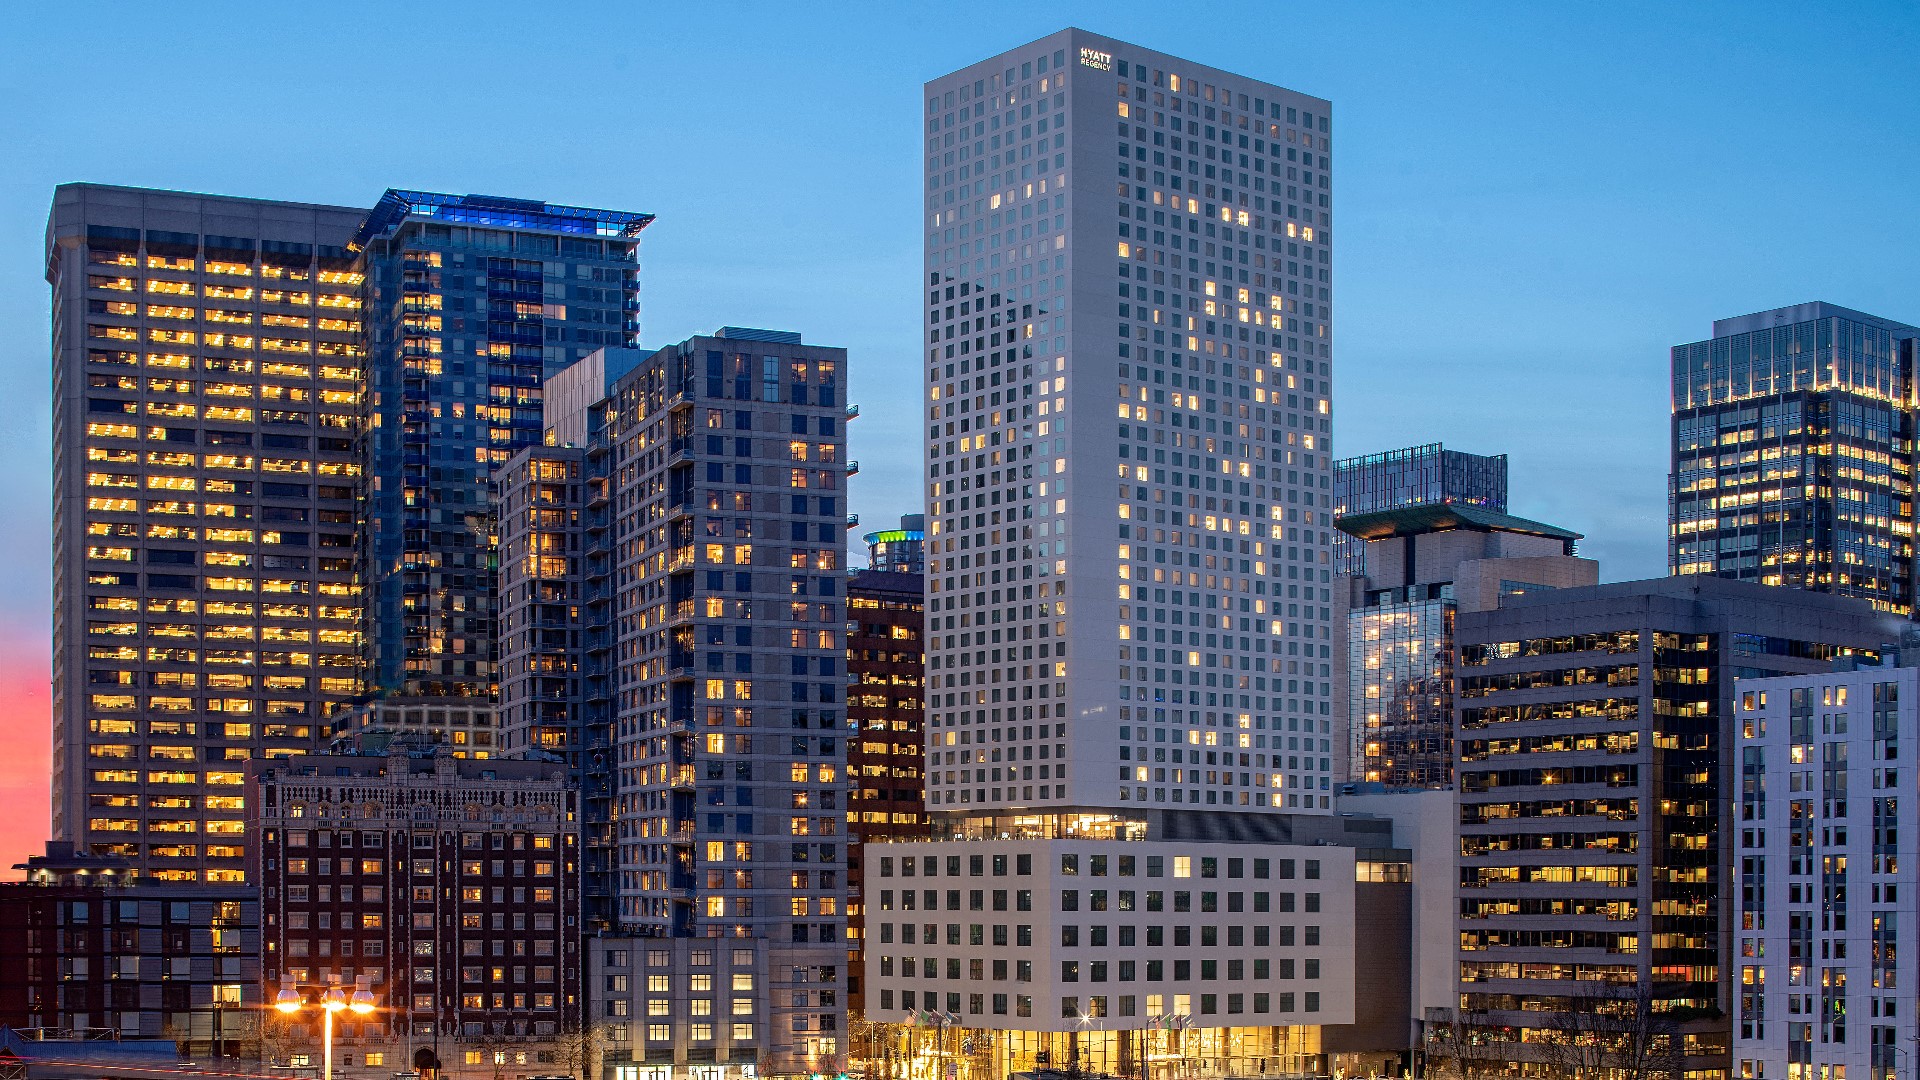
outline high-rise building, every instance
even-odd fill
[[[1733,890],[1738,895],[1737,961],[1727,980],[1737,987],[1732,1075],[1744,1077],[1855,1076],[1891,1080],[1911,1067],[1904,1059],[1916,1036],[1916,964],[1910,950],[1900,949],[1902,924],[1910,922],[1920,871],[1901,851],[1901,838],[1920,828],[1920,808],[1901,782],[1900,751],[1920,734],[1920,671],[1906,647],[1892,664],[1810,675],[1738,681],[1738,798],[1727,831],[1739,831]]]
[[[1442,444],[1433,443],[1334,461],[1333,468],[1333,501],[1335,517],[1427,505],[1461,505],[1505,514],[1507,507],[1507,459],[1505,455],[1486,456],[1445,449]],[[1337,574],[1361,574],[1361,548],[1350,536],[1340,531],[1334,535],[1334,561]]]
[[[919,574],[868,569],[855,571],[848,580],[848,765],[848,998],[849,1015],[859,1015],[864,1005],[860,975],[864,933],[864,843],[899,838],[923,839],[933,834],[925,803],[924,747],[924,578]]]
[[[1897,633],[1890,620],[1859,600],[1696,577],[1628,582],[1506,596],[1497,609],[1460,614],[1456,741],[1460,831],[1459,994],[1465,1022],[1509,1043],[1513,1060],[1540,1061],[1543,1047],[1572,1033],[1595,1008],[1645,1009],[1656,1024],[1669,1017],[1685,1045],[1687,1072],[1726,1074],[1734,989],[1735,892],[1734,768],[1738,745],[1735,678],[1817,673],[1848,652],[1872,653]]]
[[[259,973],[262,985],[365,985],[377,995],[377,1011],[367,1017],[345,1017],[335,1042],[350,1064],[377,1073],[411,1070],[419,1047],[438,1053],[442,1075],[457,1078],[539,1075],[581,1025],[582,983],[576,801],[565,768],[556,762],[461,759],[429,741],[367,736],[354,754],[296,757],[257,766],[253,774],[254,876],[260,886],[259,940],[266,942]]]
[[[935,80],[926,86],[929,471],[929,732],[942,746],[928,789],[936,810],[1054,814],[1194,804],[1262,811],[1325,809],[1332,763],[1298,753],[1304,732],[1331,736],[1329,365],[1328,105],[1322,100],[1072,29]],[[1281,731],[1296,741],[1293,764],[1251,763],[1247,777],[1135,777],[1132,754],[1204,734],[1261,751]],[[997,742],[1022,753],[1019,776],[995,776],[970,747]],[[1127,120],[1125,191],[1118,191],[1114,114]]]
[[[1453,720],[1457,614],[1497,607],[1501,598],[1523,592],[1597,584],[1598,564],[1574,556],[1575,532],[1465,504],[1423,503],[1337,517],[1335,524],[1361,547],[1360,574],[1347,578],[1352,593],[1346,609],[1348,777],[1393,788],[1452,786],[1454,773]]]
[[[605,405],[614,382],[648,356],[643,350],[598,350],[547,380],[542,390],[550,426],[544,444],[517,455],[495,474],[500,557],[498,650],[501,658],[500,737],[507,754],[552,753],[566,761],[581,799],[584,916],[588,930],[600,934],[614,929],[618,849],[615,836],[612,701],[617,665],[612,650],[614,545],[609,534],[617,519],[609,496],[612,460]]]
[[[1672,347],[1672,471],[1670,485],[1670,571],[1680,575],[1706,574],[1864,598],[1882,610],[1905,614],[1914,611],[1915,361],[1920,329],[1820,301],[1715,321],[1711,339]]]
[[[554,416],[586,437],[586,447],[530,446],[506,464],[503,594],[513,612],[510,677],[516,745],[547,742],[562,753],[580,752],[589,835],[604,834],[609,866],[588,876],[589,886],[614,890],[604,901],[606,931],[590,943],[596,1019],[612,1028],[615,1064],[702,1065],[780,1075],[838,1070],[845,1034],[847,721],[845,523],[845,351],[803,343],[798,334],[730,327],[593,373],[609,387],[579,422]],[[580,711],[546,715],[548,667],[569,665],[578,656]],[[581,617],[548,646],[549,614],[577,603]],[[564,563],[540,562],[575,542]]]
[[[1169,937],[1150,914],[1108,937],[1110,917],[1075,913],[1066,899],[1162,898],[1156,875],[1253,874],[1230,903],[1295,898],[1255,879],[1337,859],[1327,877],[1349,876],[1353,852],[1295,847],[1331,809],[1334,745],[1330,474],[1330,107],[1326,100],[1079,30],[1066,30],[933,80],[925,86],[928,724],[928,801],[956,840],[867,847],[881,870],[1005,878],[944,882],[951,897],[1019,894],[1022,912],[920,925],[903,893],[868,901],[867,1013],[888,1021],[923,1014],[994,1030],[995,1069],[1069,1064],[1139,1069],[1134,1031],[1181,1026],[1186,1044],[1224,1062],[1239,1052],[1275,1068],[1316,1066],[1322,1026],[1352,1023],[1350,883],[1314,889],[1327,914],[1271,964],[1208,951],[1251,944],[1229,915],[1197,916]]]
[[[898,529],[881,530],[865,534],[863,540],[868,546],[870,569],[881,572],[923,575],[925,571],[925,517],[920,514],[902,515]]]
[[[245,876],[245,772],[249,760],[310,751],[329,716],[358,694],[363,599],[353,566],[361,466],[354,442],[365,382],[360,265],[347,248],[365,210],[73,183],[56,189],[47,235],[47,274],[53,293],[54,470],[53,831],[85,853],[123,856],[156,880],[238,882]]]
[[[368,689],[384,697],[470,698],[470,702],[432,702],[466,709],[481,721],[473,735],[488,738],[497,687],[493,475],[513,452],[543,441],[542,381],[599,348],[633,346],[638,330],[637,238],[653,215],[553,205],[535,200],[388,190],[356,231],[351,247],[364,255],[372,375],[363,413],[367,474],[363,578],[369,588]],[[386,724],[385,716],[355,718],[354,726]]]

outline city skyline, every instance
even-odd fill
[[[203,102],[204,124],[130,135],[118,145],[56,152],[58,132],[98,117],[105,99],[50,100],[19,82],[34,65],[16,61],[2,84],[25,106],[0,125],[24,152],[6,166],[6,264],[36,269],[46,202],[55,182],[82,180],[360,205],[394,183],[648,209],[662,216],[643,257],[642,344],[653,347],[725,320],[798,327],[811,339],[846,343],[856,358],[851,399],[867,407],[851,453],[916,436],[908,367],[916,308],[906,288],[917,229],[911,224],[908,89],[936,73],[1070,24],[1261,75],[1342,104],[1345,221],[1335,287],[1343,289],[1341,412],[1333,453],[1344,456],[1443,438],[1471,451],[1508,451],[1516,464],[1516,511],[1577,527],[1614,579],[1659,574],[1664,560],[1665,365],[1668,346],[1700,337],[1711,320],[1813,299],[1911,320],[1885,268],[1909,241],[1895,222],[1862,241],[1859,228],[1894,209],[1900,153],[1846,154],[1847,145],[1893,126],[1898,101],[1915,99],[1884,73],[1870,91],[1843,78],[1820,98],[1772,99],[1756,84],[1706,89],[1735,68],[1696,70],[1661,120],[1634,121],[1654,102],[1628,78],[1582,88],[1580,77],[1606,79],[1611,49],[1633,48],[1666,88],[1683,26],[1670,21],[1665,45],[1646,28],[1570,27],[1576,16],[1533,14],[1486,32],[1513,84],[1491,90],[1460,56],[1437,59],[1423,48],[1437,15],[1406,12],[1386,38],[1365,16],[1334,25],[1317,12],[1287,15],[1287,42],[1336,41],[1323,55],[1156,24],[1145,8],[980,21],[930,47],[912,17],[861,39],[872,68],[860,83],[875,112],[747,128],[761,97],[748,85],[716,94],[665,86],[664,102],[636,113],[651,127],[612,157],[564,135],[527,145],[519,166],[410,141],[410,155],[344,153],[348,108],[314,126],[316,154],[182,156],[172,148],[277,118],[215,94]],[[44,834],[47,601],[44,338],[31,331],[9,353],[9,384],[35,395],[7,436],[14,456],[10,495],[33,513],[4,550],[29,571],[0,586],[0,631],[19,667],[1,671],[16,709],[1,725],[27,753],[0,784],[21,834],[0,840],[16,856]],[[815,157],[774,185],[749,169],[695,187],[641,168],[641,160],[717,132],[819,146],[822,124],[844,136],[884,214],[818,202],[846,173]],[[1730,184],[1766,123],[1794,129],[1798,109],[1822,114],[1833,155],[1782,181]],[[919,508],[918,480],[907,461],[871,452],[852,507],[877,523]],[[806,45],[834,40],[831,26],[795,26],[769,14],[730,47],[741,61],[768,55],[784,38]],[[0,288],[0,310],[16,326],[45,327],[45,294],[37,272],[12,275]],[[1815,217],[1836,241],[1828,263],[1752,222]],[[1915,34],[1914,22],[1860,13],[1853,25],[1791,29],[1892,41]],[[1466,121],[1430,132],[1421,118],[1475,95],[1493,121],[1480,139]],[[1799,48],[1785,19],[1758,14],[1745,45],[1766,55]],[[189,23],[126,38],[153,58],[202,29]],[[1371,88],[1368,55],[1418,51],[1420,62]],[[836,97],[811,84],[788,96],[788,116],[817,117]],[[882,304],[833,296],[864,276],[900,283]],[[1567,114],[1591,137],[1581,156],[1543,128]],[[1537,361],[1556,330],[1569,362],[1550,385]],[[1489,260],[1477,279],[1435,287],[1431,278],[1469,259]],[[1720,167],[1673,177],[1671,154],[1685,147]],[[1544,103],[1525,101],[1528,82],[1570,71]],[[639,53],[611,55],[632,79],[654,67]],[[1587,37],[1571,56],[1517,46]],[[698,36],[698,28],[667,12],[665,40]],[[47,27],[28,26],[7,50],[34,51]],[[1605,424],[1587,403],[1603,391],[1621,404]],[[127,57],[122,97],[150,76]],[[1565,219],[1581,206],[1600,210],[1584,228]],[[744,300],[725,283],[766,280]],[[1621,186],[1599,166],[1649,178]],[[1711,204],[1718,212],[1699,222],[1678,212]],[[1501,446],[1488,445],[1483,428],[1502,419]],[[1477,378],[1456,370],[1470,355],[1486,366]],[[1732,238],[1757,246],[1719,262]],[[1638,165],[1618,147],[1651,147]],[[1813,210],[1803,191],[1834,192]],[[315,58],[340,55],[314,35]],[[1515,397],[1473,390],[1505,383]],[[1680,22],[1710,25],[1704,8]],[[553,164],[571,150],[581,166]],[[788,278],[805,261],[809,281]],[[1626,110],[1603,91],[1627,94]]]

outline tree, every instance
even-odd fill
[[[583,1080],[596,1080],[601,1074],[601,1061],[608,1045],[612,1040],[612,1025],[591,1023],[585,1020],[566,1024],[554,1038],[556,1061],[567,1074]]]
[[[1427,1074],[1461,1080],[1492,1080],[1505,1074],[1511,1057],[1509,1036],[1494,1024],[1490,1016],[1482,1010],[1430,1009],[1426,1021],[1424,1035]]]
[[[1643,981],[1631,986],[1602,983],[1586,983],[1542,1019],[1541,1059],[1567,1080],[1681,1080],[1686,1066],[1681,1034],[1672,1019],[1657,1008],[1652,984]]]
[[[289,1015],[269,1009],[261,1014],[258,1021],[258,1046],[262,1063],[271,1066],[289,1065],[294,1042],[295,1019]]]

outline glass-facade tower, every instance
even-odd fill
[[[1506,455],[1478,455],[1447,449],[1437,442],[1334,461],[1333,496],[1335,518],[1418,505],[1467,505],[1501,513],[1507,510],[1508,479]],[[1334,535],[1334,558],[1337,574],[1357,574],[1362,572],[1360,543],[1342,531]]]
[[[388,190],[362,225],[353,246],[365,255],[373,379],[366,402],[367,526],[362,553],[370,600],[369,689],[383,695],[496,699],[498,680],[495,634],[496,531],[489,485],[494,472],[516,450],[542,442],[542,380],[599,348],[633,346],[638,330],[637,237],[653,216],[495,197]]]
[[[1857,597],[1882,610],[1908,615],[1914,609],[1913,508],[1916,392],[1913,367],[1920,329],[1819,301],[1714,322],[1712,338],[1672,348],[1672,471],[1670,483],[1670,571],[1675,574],[1707,574]]]

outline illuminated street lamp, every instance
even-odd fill
[[[323,1015],[323,1080],[333,1080],[333,1027],[335,1014],[347,1009],[357,1015],[367,1015],[375,1010],[374,998],[368,987],[370,976],[361,976],[356,978],[356,989],[350,999],[338,985],[326,985],[319,997],[311,1004],[318,1007]],[[293,982],[283,979],[274,1006],[279,1012],[291,1016],[300,1012],[309,1005],[301,991]],[[323,989],[315,985],[312,989]]]

